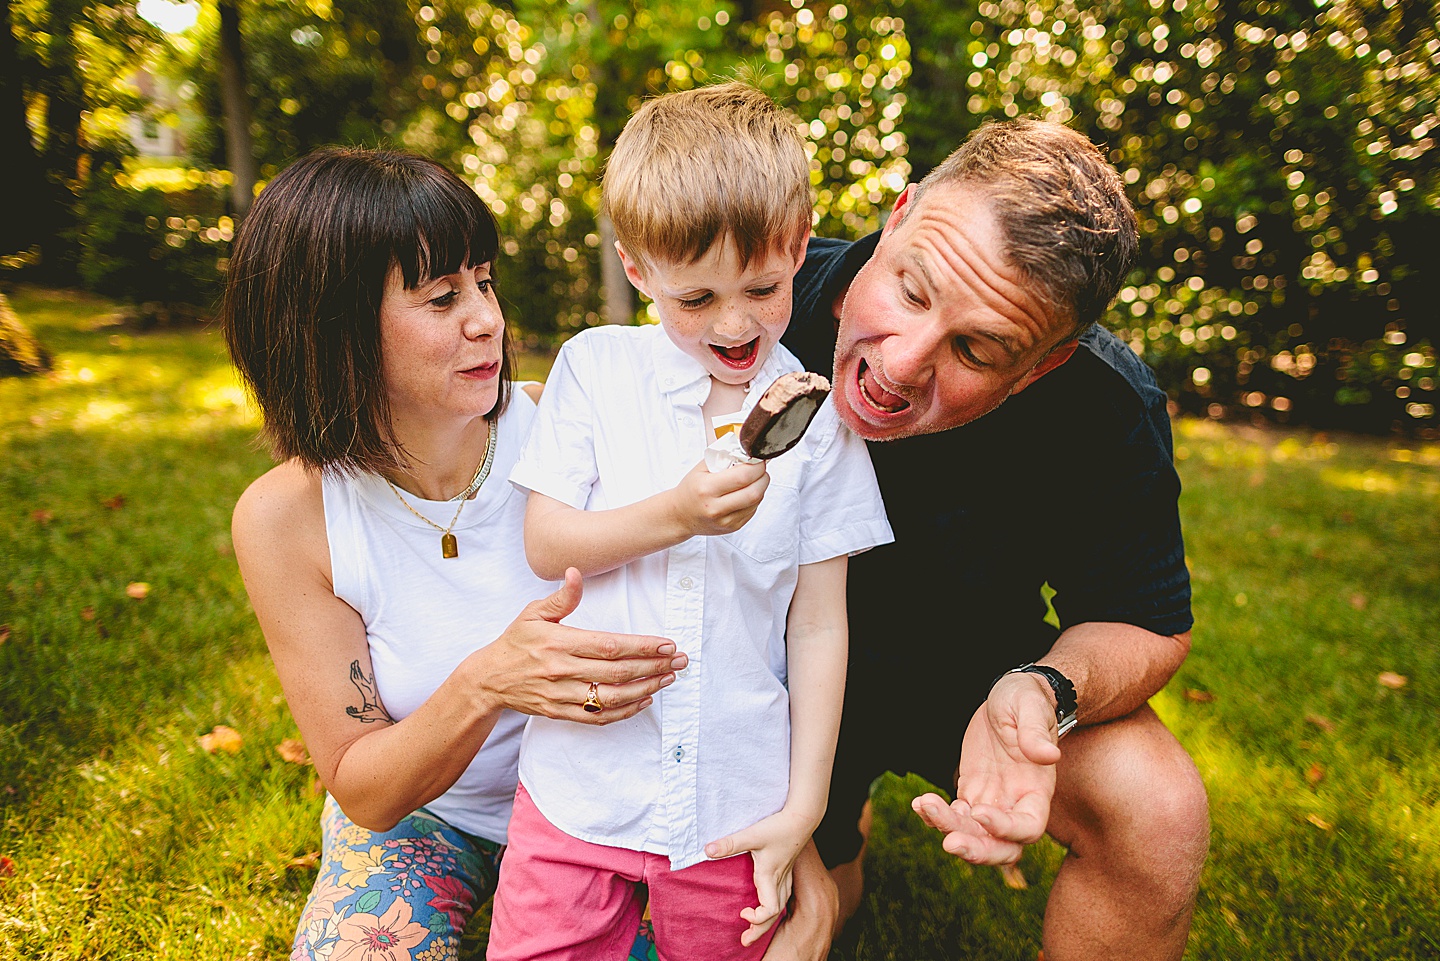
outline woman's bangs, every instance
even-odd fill
[[[412,183],[401,204],[396,204],[391,246],[394,263],[400,268],[405,288],[411,289],[432,278],[449,275],[466,267],[493,261],[498,253],[498,235],[493,216],[476,194],[455,177],[423,175],[418,183]]]

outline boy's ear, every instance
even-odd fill
[[[813,234],[813,229],[807,226],[799,243],[798,242],[793,273],[797,273],[804,264],[809,240]]]
[[[624,268],[626,276],[633,286],[648,298],[655,299],[647,288],[647,283],[637,264],[631,257],[620,242],[616,240],[615,247]]]

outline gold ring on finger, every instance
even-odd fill
[[[583,708],[586,712],[594,714],[602,711],[604,707],[598,696],[598,682],[591,681],[589,685],[588,693],[586,699],[583,703]]]

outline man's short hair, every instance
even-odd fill
[[[983,124],[956,151],[920,181],[912,205],[935,186],[966,188],[987,197],[1005,238],[1008,259],[1030,281],[1047,306],[1074,321],[1073,339],[1095,322],[1112,302],[1136,258],[1138,243],[1136,219],[1117,172],[1098,148],[1079,133],[1057,123],[1025,118]]]
[[[730,82],[657,97],[645,103],[628,121],[605,167],[602,202],[619,242],[644,271],[656,263],[689,264],[705,254],[718,239],[733,241],[743,266],[780,246],[798,256],[812,220],[809,162],[794,120],[765,94],[744,82]]]
[[[265,435],[277,459],[299,458],[307,467],[351,473],[405,467],[405,453],[394,439],[383,375],[379,313],[388,274],[396,270],[406,290],[469,266],[492,262],[499,251],[495,218],[473,190],[451,172],[433,161],[395,151],[329,148],[314,152],[285,168],[261,192],[244,222],[231,255],[221,316],[231,356],[262,410]],[[513,374],[513,354],[506,335],[502,344],[500,393],[490,420],[505,410]]]

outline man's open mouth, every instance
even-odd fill
[[[867,362],[861,357],[858,368],[857,379],[860,394],[866,403],[878,411],[887,414],[898,414],[912,406],[905,398],[885,388]]]
[[[724,347],[714,344],[709,345],[711,350],[721,362],[732,369],[741,370],[748,369],[754,362],[758,354],[759,337],[746,343],[730,347]]]

